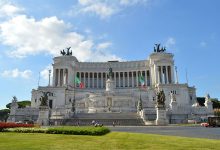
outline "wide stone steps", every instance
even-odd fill
[[[113,121],[114,123],[114,125],[129,126],[144,126],[144,123],[142,119],[66,119],[64,123],[66,125],[78,125],[83,126],[92,125],[93,120],[99,124],[103,124],[105,126],[113,125]]]
[[[73,118],[62,120],[64,121],[63,124],[68,125],[91,125],[93,120],[94,121],[98,123],[98,124],[102,124],[106,126],[113,125],[113,122],[115,125],[128,126],[143,126],[144,124],[143,120],[135,113],[92,113],[90,114],[78,114],[73,117]]]
[[[80,114],[76,114],[74,117],[74,118],[85,119],[111,119],[109,118],[114,119],[137,119],[139,116],[135,113],[78,113]]]

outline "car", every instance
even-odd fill
[[[209,127],[209,123],[203,122],[205,123],[201,123],[201,126],[205,127]]]

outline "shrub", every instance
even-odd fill
[[[48,131],[47,129],[46,133],[51,134],[64,134],[79,135],[103,135],[108,133],[111,131],[108,128],[104,127],[70,127],[66,126],[68,127],[62,127],[48,128]]]
[[[0,122],[0,131],[2,131],[7,128],[11,128],[22,127],[34,127],[34,125],[32,124],[19,124],[21,123],[17,124],[19,123],[9,122]]]
[[[11,132],[26,133],[46,133],[47,128],[8,128],[10,129],[7,129],[4,131]]]
[[[66,126],[58,127],[44,128],[40,128],[34,127],[33,129],[33,126],[18,128],[14,126],[9,126],[13,128],[4,128],[4,131],[9,132],[27,133],[39,133],[56,134],[60,134],[77,135],[103,135],[108,133],[111,131],[108,128],[104,127],[92,127],[94,126],[88,127],[78,127]]]

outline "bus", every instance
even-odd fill
[[[209,126],[216,127],[220,127],[220,117],[208,117],[208,122]]]

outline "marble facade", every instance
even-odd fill
[[[177,79],[177,73],[175,73],[174,55],[165,51],[155,51],[145,60],[118,62],[120,61],[97,62],[79,62],[76,57],[69,55],[58,56],[53,59],[53,76],[52,83],[45,87],[40,86],[36,89],[32,89],[31,108],[38,110],[41,102],[42,91],[51,93],[48,94],[49,119],[53,119],[58,114],[59,118],[63,119],[72,117],[76,114],[83,113],[109,113],[132,112],[138,113],[146,123],[149,121],[155,121],[157,111],[155,107],[156,101],[156,90],[160,89],[164,91],[166,97],[165,106],[166,115],[170,123],[185,123],[189,119],[196,115],[212,115],[213,113],[211,102],[207,100],[206,106],[200,108],[194,105],[196,102],[196,87],[191,87],[186,83],[180,84]],[[76,75],[84,85],[84,88],[80,88],[80,86],[74,82]],[[112,75],[110,80],[108,77],[108,71],[110,66],[112,69]],[[137,106],[140,99],[142,103],[142,109],[138,111]],[[139,81],[139,76],[143,76],[144,80],[144,87]]]

